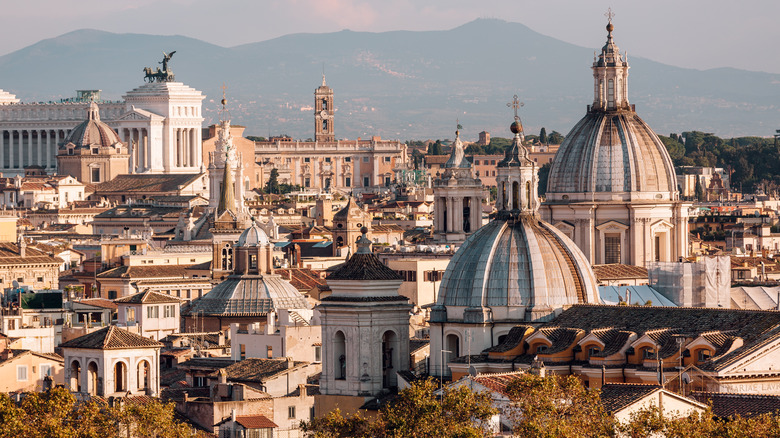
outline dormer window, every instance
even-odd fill
[[[592,357],[597,355],[602,351],[597,347],[590,347],[588,350],[588,357]]]
[[[99,148],[92,148],[92,154],[95,155],[99,154]]]
[[[711,357],[711,352],[706,349],[702,349],[698,351],[697,356],[697,362],[700,362],[699,363],[708,361]]]
[[[74,155],[74,149],[72,148],[68,148],[68,155]]]
[[[656,359],[656,357],[655,350],[651,348],[647,348],[643,350],[643,358],[646,359]]]
[[[536,352],[537,354],[541,354],[545,353],[548,349],[548,346],[544,345],[539,345],[538,347],[537,345]]]

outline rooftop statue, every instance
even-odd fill
[[[156,71],[149,67],[145,67],[143,70],[145,74],[144,81],[151,83],[156,81],[159,82],[169,82],[173,81],[175,77],[172,71],[168,67],[168,63],[176,51],[173,51],[167,54],[163,51],[163,60],[157,63],[163,65],[162,70],[158,67]]]

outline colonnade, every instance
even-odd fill
[[[151,153],[150,148],[149,133],[146,128],[121,128],[119,134],[121,139],[128,149],[130,155],[129,168],[130,173],[141,173],[151,167]]]
[[[56,169],[56,157],[58,150],[58,145],[68,134],[70,130],[54,129],[0,129],[0,169],[18,169],[22,170],[25,166],[36,165],[44,167],[48,170]]]
[[[197,147],[198,139],[197,135],[200,135],[200,128],[174,128],[173,132],[175,144],[175,157],[174,162],[176,167],[195,167],[199,166],[199,159],[198,155],[200,148]]]

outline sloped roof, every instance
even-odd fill
[[[480,374],[474,377],[469,378],[491,390],[508,397],[510,396],[506,389],[509,384],[514,381],[519,379],[526,372],[522,371],[514,371],[516,372],[488,374]]]
[[[134,192],[144,193],[151,192],[165,193],[168,192],[178,192],[180,186],[187,186],[200,178],[201,174],[126,174],[117,176],[113,179],[99,184],[95,187],[95,193],[106,193],[115,192],[119,193]]]
[[[247,382],[262,382],[263,380],[293,368],[308,363],[306,362],[292,362],[285,358],[271,359],[251,358],[247,358],[223,368],[229,380]],[[210,375],[215,377],[219,375],[217,370]]]
[[[77,348],[107,350],[145,348],[158,348],[163,347],[163,344],[142,336],[133,333],[115,326],[109,326],[88,334],[61,344],[62,348]]]
[[[249,416],[236,416],[236,422],[246,429],[254,429],[275,428],[279,427],[275,423],[266,417],[262,415],[253,415]]]
[[[594,265],[593,268],[594,273],[598,281],[622,279],[633,279],[637,278],[644,279],[648,279],[648,271],[645,267],[623,264],[602,264],[600,265]]]
[[[157,265],[155,266],[122,266],[108,270],[97,275],[98,278],[188,278],[187,271],[192,265]]]
[[[362,253],[356,252],[351,258],[328,276],[326,280],[402,280],[401,276],[395,271],[385,265],[373,253]]]
[[[117,310],[117,305],[110,300],[99,298],[91,298],[87,299],[83,299],[73,302],[75,303],[87,305],[95,307],[104,308],[106,309]]]
[[[146,290],[146,291],[114,300],[115,303],[138,304],[172,303],[179,303],[183,301],[175,297],[150,290]]]
[[[16,243],[6,242],[0,242],[0,265],[36,264],[56,264],[58,265],[63,262],[61,259],[47,254],[37,249],[27,245],[25,257],[21,257],[18,245]]]
[[[642,399],[650,395],[654,392],[662,389],[659,385],[647,384],[629,384],[622,383],[618,384],[606,384],[601,389],[601,397],[602,403],[606,411],[610,413],[614,413],[621,410]]]
[[[721,418],[730,416],[739,415],[743,417],[751,417],[767,413],[774,414],[780,411],[780,396],[776,395],[748,394],[726,393],[700,392],[694,392],[691,396],[699,402],[712,405],[714,415]]]

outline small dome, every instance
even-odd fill
[[[116,132],[106,124],[100,121],[98,104],[91,102],[87,110],[87,120],[75,127],[64,141],[64,144],[71,143],[78,147],[83,147],[88,148],[92,146],[100,146],[111,147],[121,142]]]
[[[237,242],[237,247],[254,247],[262,245],[266,245],[270,243],[268,235],[260,228],[254,219],[251,226],[242,232]]]
[[[442,281],[437,306],[478,307],[492,307],[496,317],[500,308],[509,308],[504,318],[511,319],[542,320],[551,317],[555,311],[573,304],[599,302],[596,279],[586,258],[574,243],[553,226],[529,215],[516,220],[494,220],[473,233],[458,250],[448,265]]]
[[[670,200],[676,197],[677,187],[674,166],[665,146],[648,125],[633,110],[618,113],[604,112],[589,112],[568,134],[556,154],[549,173],[547,191],[548,201],[560,199],[564,193],[572,200],[579,198],[590,199],[592,194],[607,196],[613,201],[615,197],[636,199],[640,192],[645,192],[640,198],[659,200]]]

